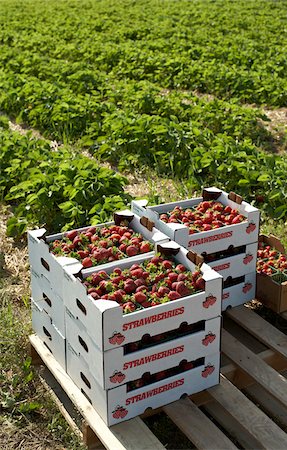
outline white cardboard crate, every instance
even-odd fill
[[[203,190],[203,196],[201,197],[153,206],[147,206],[147,200],[138,200],[132,201],[132,211],[141,216],[145,216],[154,222],[156,227],[168,236],[174,241],[186,248],[194,251],[199,254],[206,252],[208,254],[227,249],[231,244],[235,247],[248,244],[253,243],[258,241],[260,213],[258,209],[243,201],[239,204],[229,198],[227,193],[216,188],[208,188]],[[160,214],[170,211],[176,206],[180,206],[183,208],[192,208],[204,200],[208,200],[213,199],[219,201],[225,206],[229,205],[234,209],[238,209],[239,213],[246,217],[246,221],[238,224],[230,225],[208,231],[200,232],[190,235],[188,227],[182,224],[172,223],[166,223],[159,219]]]
[[[206,262],[209,266],[222,275],[225,281],[228,276],[235,277],[245,275],[256,271],[257,252],[258,242],[246,245],[246,248],[244,252],[239,254],[210,262]]]
[[[83,268],[81,263],[77,259],[63,256],[57,257],[49,251],[49,243],[57,239],[62,239],[66,233],[59,233],[46,236],[46,229],[40,229],[28,231],[28,245],[30,265],[34,272],[47,278],[56,294],[63,298],[63,268],[65,267],[68,272],[70,268],[74,273],[79,271]],[[159,242],[166,242],[170,240],[168,237],[158,230],[148,221],[127,210],[118,212],[114,214],[116,220],[123,218],[129,221],[129,225],[134,231],[143,235],[144,239],[154,243]],[[97,225],[99,227],[115,225],[115,221]],[[106,263],[95,267],[105,268],[111,263]],[[90,226],[77,229],[77,231],[86,231]],[[137,257],[126,257],[125,259],[133,260]]]
[[[221,315],[222,281],[222,276],[213,270],[208,265],[204,264],[200,267],[205,281],[205,290],[183,298],[124,315],[121,308],[116,302],[107,300],[94,300],[87,292],[85,285],[74,275],[65,270],[64,279],[64,303],[73,316],[82,323],[97,346],[102,352],[127,343],[140,340],[143,335],[147,333],[151,336],[177,328],[182,322],[195,323],[201,320],[207,320]],[[181,263],[190,270],[194,271],[196,267],[188,258],[189,251],[173,242],[160,244],[161,248],[177,252],[174,258],[177,263]],[[115,267],[126,268],[130,267],[135,261],[121,260],[105,269],[107,273],[112,272]],[[138,257],[136,262],[140,263],[152,257],[147,254]],[[84,277],[92,273],[87,271]]]
[[[222,311],[225,311],[229,307],[233,307],[238,306],[254,299],[256,290],[256,271],[244,275],[244,281],[232,286],[223,289],[222,302]]]
[[[97,347],[81,323],[73,317],[67,309],[66,321],[67,331],[67,341],[76,352],[83,357],[98,384],[104,389],[110,389],[133,380],[141,378],[146,373],[155,373],[176,366],[183,360],[191,361],[204,356],[215,353],[220,351],[220,338],[221,316],[208,320],[203,323],[203,329],[194,333],[173,339],[169,341],[127,354],[124,354],[124,347],[119,347],[103,352]]]
[[[53,323],[49,315],[42,309],[31,299],[32,319],[32,328],[62,367],[66,370],[66,340],[64,336],[59,332]]]
[[[154,409],[177,400],[184,394],[190,395],[206,389],[219,383],[220,359],[220,352],[205,357],[202,365],[181,373],[132,391],[127,392],[127,385],[122,385],[113,389],[105,390],[101,388],[89,369],[83,358],[76,353],[70,345],[67,345],[67,370],[68,374],[85,396],[86,396],[108,426],[130,419],[144,413],[147,408]]]
[[[50,317],[52,321],[55,326],[64,337],[66,332],[65,325],[65,309],[63,299],[57,295],[55,291],[51,287],[49,280],[42,274],[40,275],[31,268],[31,290],[33,301],[40,309],[45,311]]]

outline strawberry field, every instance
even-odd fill
[[[280,107],[286,105],[286,2],[248,1],[229,2],[221,1],[165,1],[161,2],[101,1],[76,1],[44,2],[3,0],[0,6],[1,41],[0,108],[6,115],[20,123],[36,128],[47,138],[86,150],[98,161],[107,161],[118,166],[120,170],[151,167],[159,174],[183,179],[187,189],[192,192],[204,185],[217,185],[243,194],[247,200],[260,202],[271,215],[286,217],[286,156],[274,154],[274,138],[264,124],[267,118],[260,106]],[[58,198],[46,179],[41,185],[36,174],[20,169],[15,162],[11,167],[9,143],[16,139],[1,127],[1,146],[5,150],[0,159],[0,167],[6,181],[1,182],[2,197],[17,207],[12,233],[21,234],[27,221],[38,221],[35,211],[47,207],[57,210],[56,216],[47,220],[48,225],[60,227],[65,223],[80,225],[98,214],[99,207],[83,207],[83,202],[89,203],[90,193],[95,199],[93,165],[78,154],[73,160],[90,181],[81,181],[69,189],[59,174],[55,175],[53,168],[59,157],[64,171],[67,152],[55,156],[47,149],[43,155],[51,153],[52,165],[48,170],[58,179],[65,198]],[[26,143],[18,139],[12,158],[20,163],[25,153]],[[111,173],[101,171],[100,179],[109,184],[106,197],[114,196],[118,186],[108,180]],[[120,188],[117,200],[107,201],[102,211],[112,211],[115,203],[128,202]],[[40,142],[28,145],[36,148],[28,159],[36,161]],[[42,196],[34,197],[38,189]],[[259,105],[251,108],[248,103]]]

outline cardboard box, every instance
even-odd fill
[[[206,263],[214,270],[218,272],[222,275],[225,281],[229,276],[234,277],[241,276],[256,271],[257,249],[258,245],[256,241],[256,243],[246,245],[245,251],[236,255]]]
[[[49,243],[57,239],[62,239],[66,233],[59,233],[46,236],[46,230],[43,228],[36,230],[28,231],[28,245],[30,265],[34,272],[47,278],[56,294],[63,298],[63,267],[69,270],[68,267],[75,273],[82,269],[82,265],[77,259],[69,257],[57,257],[49,251]],[[114,214],[115,221],[97,225],[98,228],[113,225],[117,222],[122,219],[129,221],[129,225],[134,231],[143,235],[144,239],[154,243],[159,242],[165,242],[170,241],[168,237],[154,227],[154,223],[143,217],[139,217],[127,210],[118,212]],[[77,231],[86,231],[90,226],[77,229]],[[103,268],[109,265],[109,263],[96,266]],[[137,257],[130,257],[131,261]]]
[[[144,334],[149,333],[151,336],[177,328],[182,322],[195,323],[201,320],[207,320],[221,315],[222,281],[222,276],[213,270],[207,264],[202,264],[201,269],[205,283],[205,290],[180,299],[123,315],[122,309],[116,302],[107,300],[94,300],[87,292],[85,285],[76,276],[65,271],[64,278],[64,301],[65,305],[75,318],[80,321],[87,330],[90,336],[101,351],[105,351],[127,343],[140,340]],[[182,264],[193,272],[197,266],[190,261],[188,251],[173,242],[169,242],[156,246],[156,250],[175,252],[174,261]],[[122,260],[105,268],[108,274],[116,267],[123,269],[131,266],[135,261]],[[150,258],[149,254],[138,256],[137,262],[138,264]],[[83,274],[84,279],[91,272]]]
[[[76,353],[70,345],[67,345],[67,370],[68,374],[82,392],[88,399],[108,426],[133,418],[143,413],[148,409],[154,409],[175,401],[185,394],[190,395],[208,388],[219,383],[220,357],[220,352],[204,357],[200,366],[143,387],[128,392],[126,383],[113,389],[107,390],[102,389],[89,369],[83,358]]]
[[[228,194],[216,188],[208,188],[203,190],[203,196],[199,198],[195,198],[156,206],[147,206],[147,200],[132,201],[132,211],[139,215],[144,215],[154,222],[156,227],[168,236],[174,241],[186,248],[194,251],[199,254],[206,252],[208,254],[227,249],[231,244],[235,247],[257,242],[258,238],[260,214],[258,209],[243,201],[240,197],[233,193]],[[204,200],[216,200],[220,202],[225,206],[229,205],[232,209],[238,209],[239,213],[246,217],[246,221],[241,223],[222,227],[208,231],[201,232],[190,235],[188,227],[182,224],[172,223],[166,223],[159,219],[160,214],[171,211],[176,206],[180,206],[183,208],[192,208]]]
[[[73,317],[67,309],[66,325],[67,327],[67,341],[80,357],[82,357],[99,385],[104,389],[111,389],[127,382],[141,378],[144,374],[148,373],[152,374],[175,366],[184,360],[191,361],[220,351],[220,337],[221,317],[217,317],[204,322],[197,327],[200,331],[180,337],[130,353],[124,355],[124,348],[123,346],[103,352],[96,346],[94,342],[80,322]],[[163,337],[160,341],[165,341]]]
[[[262,273],[257,273],[256,298],[269,308],[278,313],[283,312],[287,310],[287,280],[281,283],[277,283],[276,281],[266,274]],[[265,235],[259,235],[259,242],[264,242],[277,250],[281,253],[286,254],[285,248],[282,244],[279,239],[272,235],[267,236]]]
[[[233,307],[238,306],[254,299],[256,290],[256,273],[255,271],[251,273],[244,275],[244,279],[237,284],[223,289],[222,304],[222,311],[225,311],[229,307]]]
[[[57,295],[55,291],[51,287],[49,280],[42,274],[40,275],[31,268],[31,290],[33,301],[39,308],[40,310],[44,310],[50,317],[53,323],[60,333],[65,337],[66,330],[65,327],[65,309],[63,299]]]
[[[66,340],[62,334],[56,328],[48,314],[42,309],[31,299],[32,321],[32,327],[35,332],[62,367],[66,370]]]

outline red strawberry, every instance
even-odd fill
[[[189,294],[190,292],[189,288],[187,287],[183,281],[179,281],[181,282],[177,282],[176,290],[181,296],[185,296]]]
[[[186,270],[185,266],[182,264],[178,264],[175,269],[175,271],[180,273],[181,272],[185,272]]]
[[[171,272],[168,274],[168,278],[173,282],[176,282],[178,280],[178,276],[179,276],[177,273]]]
[[[147,300],[147,296],[142,292],[136,292],[135,294],[135,298],[136,302],[141,304],[142,303],[146,301]]]
[[[166,269],[172,269],[173,265],[173,263],[172,262],[168,260],[164,260],[162,263],[163,268]]]
[[[134,311],[135,311],[136,307],[134,303],[130,302],[127,302],[123,304],[123,309],[124,313],[130,313]],[[116,342],[119,344],[120,344],[120,342]]]
[[[68,232],[64,235],[70,240],[73,241],[76,236],[77,236],[78,232],[76,230],[72,230]]]
[[[124,289],[127,294],[131,294],[131,293],[135,292],[135,291],[137,287],[133,280],[129,281],[125,281],[124,285]]]
[[[160,286],[158,290],[158,293],[160,297],[164,297],[166,295],[170,292],[170,289],[166,287],[162,286]]]
[[[101,297],[95,292],[91,292],[91,294],[90,295],[96,300],[100,299]]]
[[[138,247],[134,246],[136,245],[131,245],[126,248],[126,252],[127,256],[131,257],[137,255],[139,251]]]
[[[178,292],[174,291],[170,291],[168,294],[168,298],[171,300],[175,300],[181,298],[181,296]]]
[[[146,253],[151,251],[151,246],[149,242],[145,241],[141,243],[140,246],[140,253]]]
[[[93,263],[90,257],[86,257],[82,260],[82,264],[84,268],[92,267],[93,265]]]
[[[200,290],[204,290],[205,288],[205,282],[203,278],[201,277],[199,277],[195,282],[195,288]]]

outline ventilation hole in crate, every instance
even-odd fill
[[[43,330],[45,334],[49,339],[50,340],[52,340],[52,336],[48,330],[47,330],[45,326],[43,326]]]
[[[180,399],[184,399],[188,398],[188,394],[187,393],[183,393],[180,397]]]
[[[143,382],[148,384],[149,383],[150,383],[151,374],[150,372],[146,372],[142,375],[141,379],[142,377]]]
[[[81,387],[81,392],[86,398],[89,402],[91,405],[92,403],[92,402],[90,398],[89,397]]]
[[[41,263],[44,268],[48,271],[50,271],[50,267],[48,263],[42,258],[41,259]]]
[[[78,335],[78,339],[82,347],[83,347],[88,354],[89,350],[88,347],[86,343],[81,337],[81,336]]]
[[[89,381],[86,377],[81,371],[80,374],[80,375],[83,381],[89,389],[91,389],[91,385]]]
[[[43,291],[43,297],[44,301],[48,304],[49,307],[52,307],[52,303],[51,301],[45,293]]]
[[[78,298],[77,297],[76,301],[78,308],[81,310],[84,315],[87,315],[87,313],[86,309],[83,304],[82,304]]]

